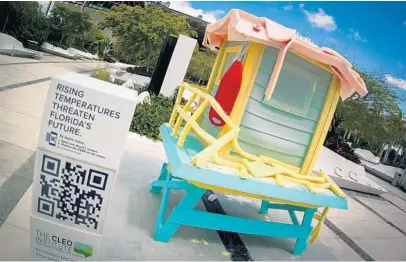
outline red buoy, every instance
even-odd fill
[[[243,70],[243,65],[241,61],[237,59],[225,73],[222,78],[215,96],[216,101],[219,103],[223,110],[227,115],[230,115],[232,111],[237,97],[239,93],[241,87]],[[224,121],[213,108],[212,106],[209,111],[209,119],[212,124],[217,127],[222,127],[225,123]]]

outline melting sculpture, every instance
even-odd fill
[[[162,193],[162,199],[156,225],[154,240],[167,242],[181,225],[244,233],[297,239],[292,253],[301,254],[306,247],[308,239],[312,244],[319,235],[329,208],[347,209],[346,195],[326,173],[313,174],[312,170],[323,144],[339,98],[346,99],[356,92],[361,96],[367,93],[363,80],[343,57],[331,49],[317,47],[302,40],[294,31],[265,18],[259,18],[240,10],[232,10],[222,19],[207,26],[204,44],[210,48],[219,50],[207,87],[203,88],[193,87],[185,83],[180,86],[178,94],[169,123],[161,125],[160,130],[168,161],[162,168],[159,178],[152,183],[151,193]],[[258,199],[262,201],[260,212],[266,214],[269,208],[287,210],[293,224],[254,220],[238,217],[202,212],[193,209],[208,188],[215,191]],[[186,195],[174,209],[165,221],[165,216],[170,190],[186,190]],[[186,90],[191,94],[187,102],[181,102]],[[304,212],[303,218],[300,222],[295,212]],[[314,228],[310,225],[313,219],[319,220]]]

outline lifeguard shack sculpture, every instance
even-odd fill
[[[308,239],[313,242],[319,234],[329,208],[347,209],[346,195],[323,171],[313,175],[312,170],[325,138],[339,98],[346,99],[355,92],[365,96],[367,92],[364,82],[343,57],[328,48],[319,48],[301,39],[294,31],[265,18],[259,18],[240,10],[231,10],[223,19],[207,26],[204,44],[210,48],[219,50],[207,87],[203,88],[192,87],[185,83],[181,85],[169,123],[161,125],[160,130],[168,160],[163,166],[159,178],[152,183],[151,193],[163,193],[156,225],[154,240],[167,242],[181,225],[194,226],[203,228],[276,237],[297,238],[292,254],[301,254],[306,247]],[[263,200],[259,212],[266,213],[269,208],[287,210],[291,219],[291,224],[255,220],[194,210],[195,206],[207,189]],[[170,190],[185,190],[186,194],[165,221],[165,217]],[[189,100],[182,103],[182,97],[186,89],[190,94]],[[295,212],[305,212],[300,222]],[[319,221],[316,227],[310,226],[313,218]]]

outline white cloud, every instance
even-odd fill
[[[289,5],[286,5],[282,7],[284,11],[285,10],[286,11],[293,10],[293,8],[294,8],[292,4],[287,4]]]
[[[314,47],[318,48],[320,47],[309,38],[304,36],[297,32],[296,34],[297,38],[303,42],[304,42],[313,46]]]
[[[365,43],[367,42],[367,39],[363,37],[361,37],[360,33],[357,31],[351,28],[350,29],[350,34],[348,35],[350,38],[360,42]]]
[[[303,9],[305,5],[306,4],[301,3],[299,6],[300,9]]]
[[[169,8],[176,10],[194,17],[198,17],[200,14],[202,17],[202,19],[206,21],[211,23],[217,21],[216,17],[221,15],[225,13],[223,10],[205,11],[201,9],[196,9],[191,6],[189,2],[181,2],[175,1],[177,2],[170,2],[170,4]]]
[[[330,37],[326,37],[326,40],[332,43],[336,43],[338,41],[334,38]]]
[[[388,74],[387,74],[384,76],[387,83],[394,86],[399,88],[404,89],[406,90],[406,79],[397,78],[392,76]]]
[[[321,8],[318,9],[318,12],[311,12],[305,9],[303,4],[302,10],[306,16],[308,21],[315,27],[323,29],[328,32],[335,31],[337,28],[334,17],[325,13],[323,9]]]

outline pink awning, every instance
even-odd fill
[[[295,30],[283,26],[273,21],[266,18],[260,18],[243,11],[242,10],[232,9],[224,18],[214,23],[207,25],[206,32],[203,44],[210,49],[219,48],[224,40],[235,41],[252,41],[279,48],[280,52],[267,88],[266,96],[269,98],[274,88],[287,51],[292,51],[324,64],[329,65],[334,73],[338,76],[341,81],[341,86],[340,93],[343,100],[347,99],[355,92],[362,96],[366,95],[368,92],[363,80],[356,71],[352,69],[352,65],[343,57],[333,50],[325,47],[320,48],[305,42],[297,35]]]

